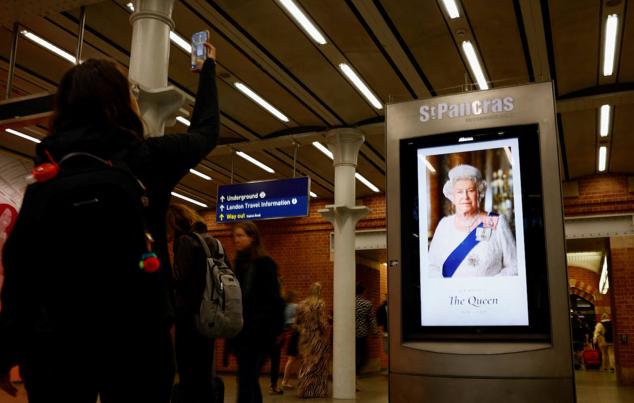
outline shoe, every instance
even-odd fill
[[[283,391],[280,389],[276,387],[271,386],[269,389],[269,394],[272,395],[279,395],[283,394]]]
[[[291,390],[296,388],[292,385],[288,383],[282,383],[282,388],[287,390]]]

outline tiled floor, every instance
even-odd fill
[[[616,387],[616,378],[614,374],[596,371],[578,371],[576,375],[577,395],[577,403],[634,403],[634,387]],[[384,373],[360,378],[359,383],[360,390],[357,394],[356,401],[367,403],[387,403],[387,377]],[[306,402],[305,400],[297,398],[293,391],[287,391],[282,395],[271,396],[267,394],[268,388],[267,378],[261,378],[261,384],[264,395],[264,402],[282,403],[299,402]],[[236,384],[234,375],[223,376],[226,389],[225,401],[229,403],[235,402]],[[17,399],[13,399],[0,391],[0,403],[27,403],[26,397],[22,386],[20,386],[20,394]],[[344,400],[324,399],[310,399],[309,403],[345,402]]]

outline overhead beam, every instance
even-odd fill
[[[519,0],[520,7],[524,24],[525,32],[527,41],[533,70],[536,82],[550,81],[551,77],[545,33],[543,23],[543,16],[540,1],[532,0]]]
[[[617,105],[629,105],[634,104],[634,90],[627,90],[625,91],[609,92],[591,95],[574,97],[557,101],[557,112],[562,113],[586,110],[595,110],[604,104]]]

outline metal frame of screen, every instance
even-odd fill
[[[544,210],[541,174],[539,132],[538,124],[522,125],[481,129],[409,138],[400,140],[401,211],[401,229],[402,299],[402,341],[449,340],[492,341],[496,340],[513,341],[538,341],[545,342],[551,340],[548,274],[544,227]],[[416,172],[417,156],[417,149],[460,144],[459,139],[473,137],[472,143],[493,140],[516,138],[519,144],[520,159],[522,163],[521,175],[524,234],[524,244],[526,252],[526,272],[529,326],[421,326],[419,228],[417,216],[418,202],[418,175],[411,175]]]

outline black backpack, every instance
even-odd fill
[[[19,268],[33,278],[32,299],[38,313],[36,320],[40,330],[79,328],[90,330],[109,328],[109,324],[143,326],[144,320],[156,320],[159,316],[164,292],[157,274],[143,271],[143,260],[151,250],[151,238],[147,229],[144,210],[148,202],[143,186],[124,163],[106,161],[88,153],[70,153],[60,160],[58,174],[49,180],[32,184],[27,189],[15,230]]]

